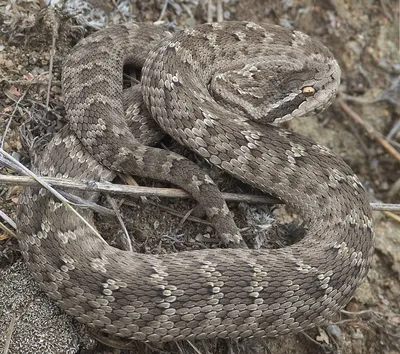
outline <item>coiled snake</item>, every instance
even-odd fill
[[[148,24],[127,24],[100,31],[81,41],[65,61],[62,81],[65,104],[69,125],[53,138],[34,168],[42,176],[68,177],[83,181],[112,179],[116,171],[168,181],[185,189],[203,206],[224,243],[234,245],[241,242],[241,236],[217,188],[209,177],[193,163],[174,153],[142,146],[127,126],[131,127],[142,142],[153,123],[141,123],[147,110],[161,128],[179,142],[237,178],[265,192],[273,194],[300,212],[307,228],[306,236],[298,243],[281,249],[255,250],[240,248],[213,249],[164,255],[139,254],[115,249],[96,237],[89,228],[43,188],[27,188],[21,198],[19,224],[19,241],[23,256],[43,290],[63,309],[81,322],[112,335],[144,341],[165,341],[190,339],[274,336],[307,329],[323,322],[345,305],[367,273],[373,252],[373,234],[370,208],[365,190],[349,167],[326,148],[307,138],[278,128],[270,124],[321,111],[335,96],[339,83],[340,69],[329,50],[303,33],[271,25],[246,22],[229,22],[201,25],[173,35],[156,26]],[[144,104],[139,97],[127,111],[140,118],[125,119],[122,67],[127,63],[142,69],[141,88]],[[99,196],[84,192],[83,198],[94,200]],[[92,223],[92,212],[83,210],[82,214]]]

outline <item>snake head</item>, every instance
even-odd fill
[[[340,82],[340,68],[336,60],[332,58],[323,60],[317,55],[311,57],[311,64],[308,64],[310,72],[315,74],[310,79],[305,80],[303,84],[299,83],[295,83],[296,87],[290,94],[284,93],[284,98],[280,101],[282,102],[275,110],[273,109],[268,112],[266,119],[274,124],[279,124],[297,117],[314,115],[324,110],[330,106],[336,96]],[[313,57],[317,57],[314,62]]]
[[[237,63],[215,74],[211,81],[210,88],[214,99],[226,109],[260,123],[281,123],[297,117],[313,115],[323,110],[331,104],[336,95],[340,82],[340,67],[329,50],[319,42],[302,33],[294,31],[292,35],[294,39],[291,45],[272,44],[258,55],[243,62]]]

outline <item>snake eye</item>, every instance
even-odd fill
[[[304,96],[309,97],[314,96],[315,92],[315,89],[311,86],[307,86],[302,88],[302,92]]]

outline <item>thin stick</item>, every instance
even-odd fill
[[[322,349],[325,354],[326,352],[326,350],[324,344],[319,342],[315,340],[310,336],[306,333],[305,332],[301,332],[301,334],[316,345]]]
[[[1,139],[0,146],[0,148],[4,148],[5,139],[9,129],[14,116],[18,108],[20,103],[24,98],[26,94],[26,91],[25,91],[16,102],[15,105],[15,107],[8,121],[3,135]]]
[[[92,182],[84,183],[69,179],[54,178],[48,177],[41,177],[42,181],[56,187],[65,188],[63,189],[96,192],[105,192],[118,195],[143,196],[152,196],[174,198],[191,198],[190,194],[180,189],[172,188],[160,188],[137,186],[131,186],[108,183],[100,182]],[[263,204],[284,204],[281,200],[269,196],[229,193],[221,193],[226,201],[245,202]],[[0,185],[36,186],[40,184],[30,177],[20,176],[0,175]],[[400,212],[400,204],[370,203],[372,209],[376,211],[383,211]]]
[[[42,181],[56,187],[61,187],[67,189],[84,191],[103,192],[135,196],[152,196],[176,198],[191,198],[190,194],[182,190],[173,188],[157,188],[137,186],[132,186],[122,185],[100,182],[91,182],[85,183],[79,182],[69,179],[54,178],[46,177],[41,177]],[[242,202],[248,202],[268,204],[272,204],[283,203],[278,199],[266,196],[250,195],[246,195],[231,193],[223,193],[225,200]],[[33,178],[22,176],[18,176],[0,175],[0,184],[9,185],[34,186],[39,184],[32,179]]]
[[[157,21],[155,22],[159,22],[162,21],[163,18],[165,14],[168,4],[169,0],[165,0],[164,3],[163,8],[159,17]]]
[[[212,7],[212,0],[208,0],[207,5],[207,21],[208,23],[212,23],[213,22]]]
[[[16,223],[6,214],[2,211],[0,209],[0,217],[4,220],[11,226],[15,229],[17,229]]]
[[[217,0],[217,22],[223,22],[223,9],[222,2],[221,0]]]
[[[122,228],[124,235],[121,240],[123,245],[124,250],[132,252],[133,251],[132,244],[130,239],[128,230],[127,230],[124,222],[118,208],[117,204],[113,198],[109,195],[106,196],[108,202],[109,202],[113,209]]]
[[[185,341],[194,349],[197,354],[201,354],[201,351],[189,340]]]
[[[392,140],[395,135],[400,129],[400,120],[398,120],[392,128],[386,137],[387,140]]]
[[[73,194],[64,191],[60,191],[60,194],[79,208],[82,209],[86,209],[85,208],[93,210],[95,212],[100,215],[103,215],[111,217],[115,217],[116,215],[114,211],[110,209],[88,200],[79,197]]]
[[[186,216],[182,214],[182,213],[171,208],[167,206],[156,203],[150,200],[147,200],[146,204],[152,205],[159,208],[159,209],[164,210],[170,214],[176,216],[180,218],[184,218]],[[202,224],[205,225],[212,226],[214,225],[210,222],[206,220],[201,219],[194,216],[193,216],[188,215],[185,219],[186,222],[186,220]],[[125,201],[124,205],[130,206],[134,206],[134,204],[129,202]]]
[[[11,341],[15,326],[17,319],[17,318],[14,312],[12,315],[12,317],[9,326],[7,330],[6,335],[5,342],[3,350],[3,354],[8,354]]]
[[[31,80],[21,80],[7,81],[8,86],[9,85],[22,86],[43,85],[47,85],[49,84],[49,80],[47,79],[42,79],[44,80],[38,79],[35,79]],[[51,86],[56,86],[61,87],[61,80],[51,81]]]
[[[17,237],[16,233],[9,228],[4,224],[0,222],[0,229],[4,231],[5,234],[4,235],[0,235],[0,241],[4,240],[9,238],[10,235],[15,238]]]
[[[393,213],[394,212],[387,211],[382,212],[387,216],[391,218],[400,223],[400,216]]]
[[[337,102],[342,110],[351,118],[357,123],[374,139],[391,155],[400,163],[400,155],[395,148],[393,148],[387,140],[373,128],[374,127],[365,121],[342,100],[344,99],[337,98]]]
[[[115,8],[121,16],[124,22],[127,22],[127,19],[123,12],[120,10],[116,1],[117,0],[112,0],[112,2]]]
[[[373,310],[366,310],[358,311],[354,312],[345,310],[341,310],[340,312],[345,314],[348,315],[355,316],[359,316],[367,314],[370,315],[375,313],[382,314]]]
[[[343,100],[357,103],[362,104],[373,104],[383,100],[381,98],[367,99],[358,97],[354,97],[346,94],[344,93],[340,93],[340,96]]]
[[[400,210],[400,204],[394,204],[376,203],[371,203],[372,210],[377,211],[382,211],[395,212],[399,212]]]
[[[53,11],[51,13],[53,25],[52,41],[52,45],[50,51],[49,71],[48,78],[47,94],[46,101],[46,107],[48,111],[50,98],[50,93],[52,85],[53,71],[53,66],[54,58],[56,50],[55,48],[56,44],[56,39],[58,35],[59,24]]]

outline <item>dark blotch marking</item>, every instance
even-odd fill
[[[215,294],[213,290],[213,286],[209,285],[207,287],[207,293],[210,295],[214,295]]]
[[[169,54],[171,53],[175,54],[176,52],[176,47],[174,46],[169,46],[171,45],[167,46],[166,51],[165,49],[165,54]]]
[[[269,119],[273,118],[275,119],[280,118],[291,112],[296,108],[303,102],[306,100],[305,96],[301,95],[299,95],[290,101],[282,103],[279,107],[276,108],[271,110],[268,114]]]
[[[164,289],[157,289],[156,292],[157,296],[161,298],[165,298],[168,296],[164,295],[163,291],[164,293]]]

